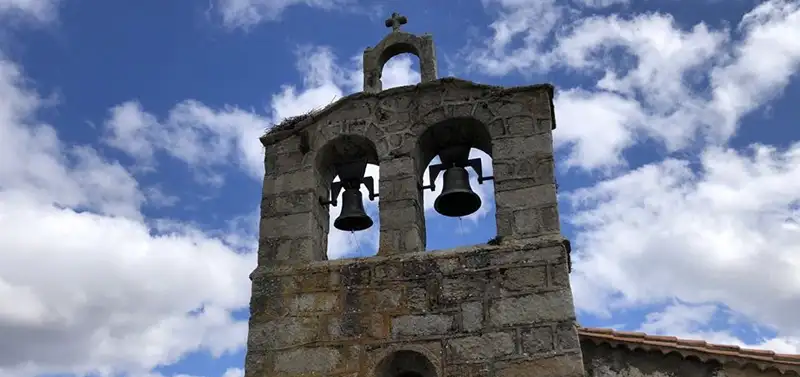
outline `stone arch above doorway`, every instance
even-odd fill
[[[437,367],[423,354],[412,350],[400,350],[391,353],[386,356],[379,362],[375,368],[373,376],[376,377],[438,377]]]

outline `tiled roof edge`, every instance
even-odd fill
[[[780,354],[773,351],[742,348],[732,345],[713,344],[700,340],[683,339],[672,336],[649,335],[641,332],[618,331],[606,328],[590,328],[578,327],[578,333],[581,339],[588,339],[598,344],[608,344],[612,346],[623,346],[630,350],[642,349],[649,351],[659,351],[663,353],[676,352],[685,358],[691,356],[697,357],[705,362],[716,361],[722,364],[735,364],[742,368],[748,365],[752,365],[763,371],[774,368],[784,374],[790,373],[800,376],[800,355],[792,354]]]

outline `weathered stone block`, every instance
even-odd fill
[[[555,349],[554,342],[553,328],[549,325],[545,326],[541,326],[523,330],[521,333],[521,337],[522,349],[525,354],[534,355],[539,353],[550,352]]]
[[[482,297],[486,287],[488,274],[484,273],[474,274],[463,274],[456,277],[443,279],[442,283],[441,296],[442,300],[446,303],[459,303],[465,301],[470,301]]]
[[[308,156],[304,154],[298,149],[284,153],[276,153],[271,161],[272,165],[270,167],[273,172],[285,174],[286,173],[303,169],[311,166],[310,161],[305,157]]]
[[[559,228],[559,224],[556,222],[547,222],[543,216],[547,216],[547,210],[544,208],[530,208],[514,211],[513,214],[514,219],[513,226],[514,234],[521,236],[534,236],[538,235],[558,232]]]
[[[451,331],[454,327],[454,321],[452,316],[446,315],[409,315],[392,318],[392,337],[396,339],[406,337],[416,337],[445,334]]]
[[[474,336],[452,339],[447,342],[448,356],[449,360],[455,363],[466,362],[485,361],[513,354],[515,350],[514,338],[511,334],[502,332],[485,334],[478,336]]]
[[[299,317],[287,317],[260,323],[250,323],[250,346],[254,348],[268,350],[272,349],[289,347],[315,340],[319,332],[319,322],[315,318]]]
[[[380,182],[380,193],[381,203],[398,200],[411,199],[415,199],[419,196],[418,179],[414,176],[406,176],[408,177],[386,178],[382,178]]]
[[[529,158],[539,154],[545,154],[552,153],[553,147],[552,135],[548,133],[542,133],[533,136],[521,137],[498,138],[494,139],[492,144],[493,158],[503,159],[512,158]]]
[[[445,377],[491,377],[492,367],[490,363],[477,363],[475,364],[462,364],[448,365],[445,373]]]
[[[543,377],[583,377],[584,372],[580,354],[574,355],[570,354],[535,360],[501,362],[495,363],[495,377],[528,377],[532,376]]]
[[[294,276],[298,289],[305,292],[314,291],[327,290],[329,286],[330,278],[328,271],[318,271]]]
[[[298,314],[318,312],[328,312],[338,310],[338,294],[330,292],[320,292],[316,293],[305,293],[297,295],[292,299],[290,305],[293,312]]]
[[[463,331],[470,332],[474,332],[480,330],[483,324],[483,306],[482,302],[469,302],[461,304],[462,327]]]
[[[493,165],[496,178],[494,182],[495,191],[505,191],[536,186],[544,184],[555,184],[554,166],[552,156],[541,157],[541,155],[534,158],[519,159],[493,160]]]
[[[552,132],[553,124],[552,120],[548,116],[543,118],[537,118],[535,124],[535,132],[537,133],[548,132]],[[550,111],[549,106],[541,106],[544,108],[537,109],[535,112],[539,114],[546,114]]]
[[[394,289],[384,289],[373,292],[372,297],[372,306],[374,311],[386,311],[398,309],[402,303],[402,294],[400,290]]]
[[[413,200],[400,200],[399,201],[387,202],[381,201],[380,207],[381,211],[381,229],[403,229],[417,226],[413,224],[418,224],[421,213]]]
[[[262,218],[260,228],[260,237],[307,237],[315,233],[319,226],[312,213],[301,213]]]
[[[500,236],[512,236],[514,233],[514,218],[512,210],[508,210],[496,209],[496,220],[497,234]]]
[[[539,294],[534,294],[518,297],[498,299],[492,303],[489,309],[489,321],[494,326],[524,325],[534,323],[558,321],[573,317],[574,313],[571,294],[563,291],[553,291]]]
[[[419,252],[424,251],[425,247],[425,243],[424,232],[416,226],[407,227],[401,231],[402,241],[402,250],[405,252]]]
[[[526,263],[531,263],[551,260],[559,258],[563,256],[563,250],[561,246],[548,246],[550,247],[545,247],[533,249],[508,251],[493,253],[492,256],[492,265],[501,266]]]
[[[537,133],[537,129],[534,118],[528,114],[524,114],[522,115],[517,115],[506,118],[506,134],[514,136],[527,136],[532,135]]]
[[[318,199],[313,191],[293,191],[283,194],[270,195],[263,197],[261,207],[261,217],[274,217],[282,215],[314,211],[319,204]]]
[[[463,257],[463,264],[462,268],[467,269],[479,269],[484,268],[489,266],[491,261],[491,251],[487,250],[481,250],[468,254]]]
[[[376,284],[384,284],[398,280],[402,279],[402,272],[400,264],[396,263],[392,261],[387,261],[382,263],[376,264],[373,270],[374,275]]]
[[[569,287],[569,273],[568,268],[569,268],[567,263],[559,263],[550,265],[551,280],[550,284],[554,287]]]
[[[260,265],[267,265],[274,261],[279,262],[307,262],[324,259],[324,251],[316,244],[314,239],[309,237],[295,238],[268,238],[262,238],[259,242],[259,248],[258,257]]]
[[[574,324],[569,322],[564,323],[560,323],[556,328],[556,332],[557,346],[559,350],[564,351],[571,351],[578,350],[580,347],[579,338]]]
[[[444,275],[448,275],[456,273],[462,269],[462,266],[458,258],[454,257],[450,258],[440,258],[436,261],[439,272]]]
[[[517,210],[538,207],[555,203],[557,201],[555,185],[551,184],[545,184],[537,186],[529,187],[513,190],[495,192],[496,198],[496,205],[498,209],[506,209]]]
[[[416,180],[417,175],[416,168],[416,162],[411,156],[403,156],[399,157],[395,157],[381,161],[380,165],[381,171],[381,181],[392,181],[398,178],[412,178]]]
[[[539,218],[541,219],[542,229],[548,232],[556,232],[560,231],[560,224],[559,215],[556,204],[539,208]]]
[[[263,197],[295,191],[311,191],[316,189],[315,173],[311,168],[287,173],[270,175],[265,175],[262,194]]]
[[[320,373],[325,374],[334,370],[342,361],[342,356],[339,350],[332,348],[323,348],[303,348],[277,353],[275,359],[275,371],[280,372],[298,374]]]
[[[337,317],[331,317],[328,321],[327,331],[331,340],[341,340],[366,336],[376,339],[382,339],[387,338],[388,332],[385,325],[384,315],[376,313],[347,313]]]
[[[427,298],[426,289],[424,288],[414,287],[416,288],[409,288],[407,292],[407,307],[412,313],[425,312],[429,310],[428,300]]]
[[[547,279],[546,266],[541,266],[513,268],[506,270],[501,281],[501,287],[505,290],[514,291],[518,291],[534,289],[544,287],[547,285]]]

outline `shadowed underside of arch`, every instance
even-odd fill
[[[374,377],[438,377],[435,366],[422,354],[414,351],[406,350],[401,350],[393,353],[385,357],[376,367]]]

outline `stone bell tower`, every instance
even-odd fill
[[[558,216],[551,130],[555,129],[551,84],[507,88],[484,85],[455,78],[438,78],[432,36],[419,36],[399,30],[406,18],[395,14],[385,24],[393,29],[377,45],[364,51],[364,91],[344,98],[320,111],[288,120],[270,130],[261,140],[266,149],[258,260],[258,267],[253,271],[250,326],[245,369],[247,377],[349,376],[356,377],[582,376],[584,372],[569,281],[569,243],[561,236]],[[444,174],[444,189],[434,208],[446,216],[458,216],[475,211],[482,204],[472,196],[464,168],[476,169],[482,181],[493,179],[495,187],[497,237],[488,244],[426,252],[423,197],[422,174],[435,155],[443,162],[431,168],[432,175]],[[342,206],[342,216],[334,223],[337,228],[358,231],[374,225],[364,212],[362,202],[380,195],[380,245],[377,257],[328,261],[326,255],[330,205]],[[400,53],[412,53],[420,59],[422,83],[382,91],[381,72],[387,60]],[[492,157],[493,177],[483,177],[480,160],[468,160],[469,148],[478,148]],[[366,163],[380,165],[379,190],[373,190],[374,179],[363,176]],[[378,194],[363,199],[358,188],[363,186]],[[344,193],[340,203],[334,200],[342,189]]]

